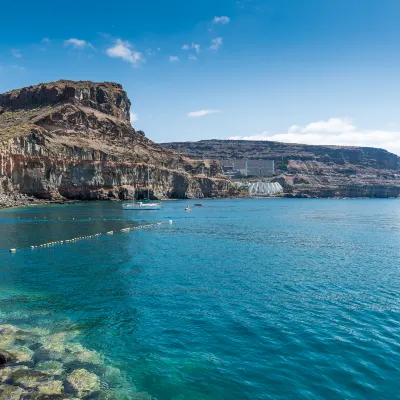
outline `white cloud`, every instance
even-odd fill
[[[221,47],[223,42],[223,38],[219,37],[218,38],[212,39],[212,45],[210,47],[211,50],[215,50],[216,51]]]
[[[212,22],[215,24],[228,24],[230,22],[230,18],[226,16],[222,16],[220,17],[216,16],[214,17]]]
[[[197,59],[198,58],[194,55],[189,55],[188,58],[190,60],[196,61]]]
[[[326,121],[322,121],[312,122],[305,126],[301,127],[297,125],[291,126],[286,133],[270,133],[266,131],[254,135],[244,136],[235,136],[228,138],[232,140],[263,140],[276,141],[290,143],[295,143],[319,145],[363,146],[383,148],[400,155],[400,131],[390,130],[369,130],[359,129],[350,118],[331,118]]]
[[[22,54],[20,50],[18,49],[11,49],[11,53],[13,57],[20,58],[22,57]]]
[[[132,49],[132,45],[128,41],[124,41],[117,39],[114,46],[111,47],[106,50],[106,54],[111,57],[115,58],[119,58],[130,63],[134,65],[138,64],[140,62],[144,62],[143,54]]]
[[[135,113],[131,111],[130,114],[130,123],[132,124],[138,120],[138,115]]]
[[[76,49],[84,49],[85,47],[89,47],[93,48],[93,46],[88,42],[87,41],[74,38],[70,38],[72,39],[65,40],[64,43],[65,46],[71,46]]]
[[[194,49],[195,49],[196,53],[199,53],[200,51],[200,44],[192,43],[191,47]]]
[[[178,56],[171,56],[170,55],[169,60],[171,63],[178,62],[180,60]]]
[[[51,42],[51,40],[50,39],[46,37],[47,38],[43,38],[41,42],[47,44]]]
[[[25,67],[17,65],[12,65],[11,68],[17,70],[21,71],[25,71],[26,69]]]
[[[191,112],[188,113],[188,117],[202,117],[211,114],[218,113],[221,111],[219,110],[212,110],[208,109],[210,110],[203,110]]]
[[[200,46],[201,48],[200,44],[192,43],[191,45],[187,44],[184,44],[181,48],[181,49],[186,51],[190,49],[195,49],[196,53],[199,53],[200,51]]]

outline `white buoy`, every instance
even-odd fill
[[[172,225],[173,223],[173,221],[171,220],[169,220],[169,224]]]

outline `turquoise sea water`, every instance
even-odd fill
[[[123,211],[119,203],[93,202],[72,205],[42,206],[0,211],[0,323],[10,323],[22,326],[48,326],[55,330],[79,330],[78,340],[86,347],[104,354],[105,363],[122,371],[124,385],[160,400],[249,399],[399,399],[400,359],[400,202],[396,200],[328,200],[257,199],[202,201],[204,206],[185,213],[184,206],[195,202],[166,202],[164,210],[153,212]],[[173,225],[164,224],[159,227],[101,237],[32,251],[31,245],[124,228],[145,223],[164,222],[174,220]],[[8,248],[18,248],[15,254],[8,254]]]

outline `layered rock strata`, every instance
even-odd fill
[[[130,199],[135,192],[137,197],[146,191],[148,186],[147,173],[150,168],[152,195],[158,197],[185,198],[218,196],[226,190],[229,182],[208,161],[194,160],[166,149],[146,138],[143,132],[134,130],[129,121],[130,103],[126,93],[119,84],[109,82],[97,83],[85,81],[58,81],[16,90],[0,95],[0,206],[2,196],[7,198],[3,205],[10,203],[10,199],[23,195],[38,199],[57,201],[61,200],[118,199]]]

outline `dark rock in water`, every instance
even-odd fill
[[[50,380],[50,376],[42,372],[30,369],[21,369],[12,373],[10,377],[10,382],[24,388],[38,388],[41,382]]]
[[[4,365],[7,363],[16,361],[16,358],[12,354],[7,351],[3,350],[0,349],[0,365]]]
[[[0,388],[0,399],[9,400],[19,400],[25,397],[21,397],[26,391],[19,387],[8,385],[1,385]]]
[[[23,395],[20,400],[69,400],[73,398],[73,396],[68,394],[49,395],[34,393],[28,393],[30,394]]]

